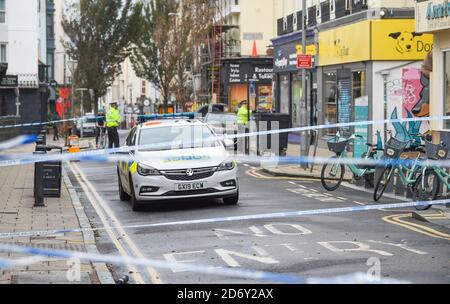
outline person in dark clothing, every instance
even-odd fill
[[[99,142],[99,138],[102,133],[106,133],[106,119],[105,114],[103,109],[99,109],[98,113],[96,117],[96,145],[98,148]]]
[[[54,113],[52,117],[52,121],[53,135],[53,141],[55,141],[59,140],[59,122],[56,122],[60,120],[59,116],[55,113]]]

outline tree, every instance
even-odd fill
[[[69,4],[68,13],[63,17],[62,25],[68,40],[64,44],[71,58],[78,61],[78,66],[74,78],[77,87],[87,88],[93,94],[84,94],[89,100],[85,104],[85,109],[89,109],[94,105],[94,111],[98,112],[98,99],[106,94],[107,88],[111,86],[114,80],[121,72],[121,64],[130,53],[132,42],[136,37],[142,8],[141,4],[134,4],[132,0],[79,0]]]
[[[142,28],[132,52],[131,60],[137,76],[146,79],[156,86],[162,97],[166,113],[168,105],[173,93],[180,100],[186,99],[189,94],[188,80],[189,76],[188,70],[193,58],[193,49],[200,39],[204,37],[209,26],[209,0],[152,0],[144,6],[141,24]]]

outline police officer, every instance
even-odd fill
[[[241,102],[241,106],[238,111],[237,116],[237,124],[241,126],[249,124],[248,123],[249,119],[253,112],[248,109],[248,104],[247,100],[245,100]]]
[[[107,113],[106,116],[106,125],[108,133],[109,148],[113,148],[113,146],[116,148],[120,146],[119,141],[118,127],[121,122],[121,119],[119,111],[117,102],[114,101],[110,103],[110,108]]]

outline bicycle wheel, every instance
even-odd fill
[[[321,177],[321,181],[324,188],[329,191],[335,191],[340,185],[342,183],[345,172],[345,166],[339,163],[339,160],[337,156],[330,158],[329,163],[325,164],[322,168]]]
[[[440,190],[441,182],[437,173],[433,170],[427,170],[424,175],[420,174],[417,179],[415,183],[413,188],[416,200],[419,201],[431,201],[436,200]],[[421,211],[430,209],[432,205],[415,206],[416,209]]]
[[[374,201],[379,201],[384,193],[393,175],[395,169],[392,165],[388,165],[388,166],[384,168],[381,175],[379,180],[377,181],[374,192]]]

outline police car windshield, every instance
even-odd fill
[[[138,151],[157,151],[179,149],[203,148],[220,146],[220,143],[208,127],[201,125],[186,125],[182,126],[158,127],[141,130],[138,144],[141,148]]]

